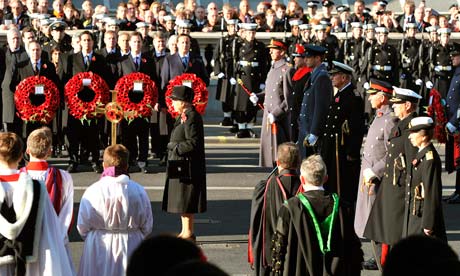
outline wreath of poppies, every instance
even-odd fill
[[[51,122],[54,118],[59,105],[59,92],[55,84],[47,78],[43,76],[31,76],[21,81],[17,87],[14,96],[16,109],[21,119],[26,122],[37,122],[47,124]],[[42,85],[45,98],[44,102],[38,106],[33,104],[30,100],[30,95],[35,93],[35,87],[41,85]]]
[[[434,134],[434,138],[440,143],[447,143],[447,138],[445,128],[446,123],[447,125],[447,118],[445,112],[445,107],[442,100],[440,93],[435,89],[431,89],[430,93],[431,103],[428,107],[426,112],[428,116],[432,117],[435,123]]]
[[[158,99],[158,92],[157,88],[155,84],[148,75],[139,72],[135,72],[124,76],[117,81],[115,88],[117,92],[117,102],[121,107],[123,111],[124,116],[126,120],[131,121],[136,118],[149,118],[152,114],[153,106],[157,103]],[[130,100],[129,95],[130,91],[134,90],[134,83],[138,81],[142,82],[142,90],[144,95],[142,99],[139,103],[135,103]]]
[[[198,113],[202,115],[204,114],[208,101],[208,91],[205,84],[203,80],[194,74],[189,73],[185,73],[180,75],[169,81],[165,95],[166,97],[166,104],[168,108],[168,112],[170,113],[172,117],[176,118],[179,114],[175,111],[172,105],[172,101],[169,97],[172,93],[173,87],[177,86],[181,86],[185,83],[190,82],[192,86],[191,87],[194,92],[194,98],[192,103]]]
[[[110,101],[110,91],[106,82],[98,75],[92,72],[81,72],[72,77],[65,86],[65,97],[69,110],[69,112],[73,117],[82,121],[86,120],[89,121],[92,119],[101,117],[104,113],[97,112],[97,108],[104,105]],[[86,102],[80,99],[78,95],[83,88],[83,79],[90,79],[91,83],[86,87],[92,90],[95,94],[94,98],[90,102]]]

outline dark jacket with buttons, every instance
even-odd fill
[[[399,65],[400,61],[399,54],[395,47],[387,43],[385,44],[377,44],[367,49],[366,55],[363,60],[363,66],[361,66],[361,73],[365,76],[367,80],[374,78],[388,82],[395,86],[399,86]],[[376,66],[388,66],[385,68],[379,68]]]
[[[403,226],[403,238],[412,235],[424,235],[424,229],[433,230],[433,236],[447,242],[446,232],[442,206],[442,179],[441,181],[442,166],[441,159],[432,143],[417,153],[414,159],[409,162],[408,175],[406,182],[404,225]]]
[[[417,116],[415,112],[403,119],[399,121],[392,130],[388,142],[388,155],[386,161],[385,170],[379,190],[371,212],[368,221],[364,234],[365,237],[376,241],[392,245],[399,241],[402,237],[404,213],[405,184],[408,165],[415,157],[418,149],[411,144],[408,138],[410,133],[408,129],[408,125],[413,118]]]

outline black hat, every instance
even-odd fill
[[[52,30],[57,30],[64,31],[67,26],[67,24],[65,22],[61,21],[56,21],[50,25],[49,28]]]
[[[453,58],[453,56],[456,56],[460,55],[460,43],[453,42],[453,47],[450,53],[450,54]]]
[[[382,92],[390,96],[392,95],[393,91],[392,85],[389,83],[388,82],[372,78],[371,78],[369,82],[370,83],[370,87],[367,91],[368,94],[374,94],[372,93]]]
[[[337,61],[333,61],[333,65],[334,65],[329,72],[330,76],[331,75],[338,73],[342,73],[351,75],[354,71],[354,69],[347,65],[343,63]]]
[[[194,97],[194,93],[193,89],[187,86],[174,86],[173,89],[172,94],[168,97],[173,100],[178,100],[191,103],[192,102]]]
[[[306,53],[305,57],[319,56],[323,56],[327,49],[321,46],[319,46],[310,44],[305,47]]]
[[[333,1],[327,0],[323,0],[322,2],[322,6],[327,7],[333,6],[335,5]]]
[[[409,127],[409,131],[414,132],[416,132],[422,129],[430,129],[434,127],[434,123],[432,117],[422,116],[421,117],[417,117],[412,119],[409,124],[408,127]]]

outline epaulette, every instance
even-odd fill
[[[431,150],[427,152],[425,156],[426,156],[426,160],[432,160],[433,158],[433,153]]]

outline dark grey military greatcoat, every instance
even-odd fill
[[[361,164],[361,169],[357,194],[356,210],[355,217],[355,231],[358,236],[362,238],[367,221],[379,187],[378,183],[369,187],[364,185],[363,171],[368,168],[372,170],[379,180],[383,179],[387,155],[388,146],[387,141],[390,136],[391,129],[393,128],[397,120],[389,106],[386,105],[376,111],[376,115],[369,128],[366,140],[363,148],[363,152]]]
[[[293,88],[292,81],[292,76],[295,70],[283,59],[274,62],[267,76],[265,91],[264,111],[262,123],[260,154],[259,165],[263,167],[272,167],[277,158],[276,154],[278,145],[291,140],[290,114],[289,109],[289,98],[291,97]],[[268,114],[273,114],[275,121],[274,126],[270,125],[267,118]]]
[[[306,152],[307,150],[303,144],[305,138],[310,134],[312,134],[318,137],[317,145],[320,141],[329,107],[333,94],[333,90],[332,83],[330,79],[325,65],[322,64],[314,69],[309,80],[307,82],[302,102],[300,115],[299,118],[299,132],[298,143],[302,157],[306,157]]]
[[[364,232],[364,236],[375,241],[393,245],[401,239],[404,215],[405,182],[408,165],[414,158],[418,149],[411,144],[408,138],[410,133],[408,127],[410,120],[417,116],[415,112],[408,116],[397,123],[391,131],[388,141],[388,154],[386,161],[385,169],[381,184],[371,211],[369,215],[368,222]]]

